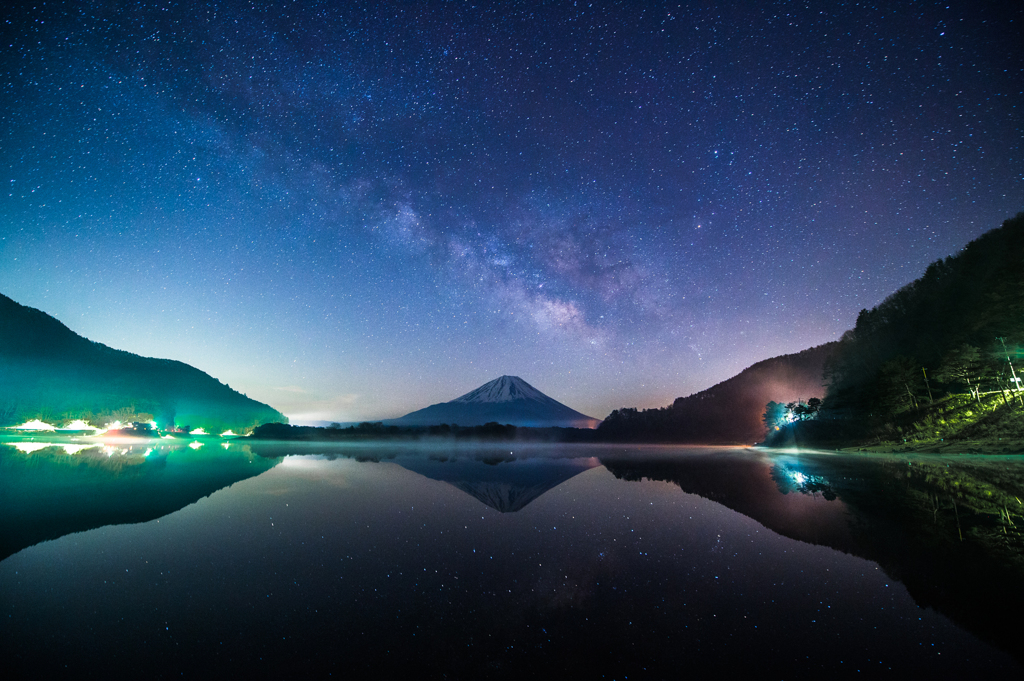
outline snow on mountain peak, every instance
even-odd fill
[[[518,400],[530,400],[548,403],[551,399],[517,376],[501,376],[452,401],[456,403],[493,403],[510,402]]]
[[[493,422],[528,427],[594,428],[599,421],[579,412],[545,395],[518,377],[512,376],[501,376],[450,402],[435,404],[390,421],[393,425],[408,426],[437,425],[446,423],[464,426],[476,426]]]

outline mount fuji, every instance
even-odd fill
[[[503,376],[449,402],[435,404],[386,422],[390,425],[407,426],[438,425],[444,423],[466,426],[477,426],[492,422],[528,427],[555,427],[594,428],[599,424],[599,420],[583,414],[547,396],[517,376]]]

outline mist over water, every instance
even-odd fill
[[[37,471],[51,479],[50,507],[95,498],[92,530],[76,525],[54,539],[59,511],[9,497],[4,486],[4,540],[43,517],[49,535],[0,561],[0,601],[11,665],[22,675],[111,671],[152,676],[228,672],[271,676],[333,673],[361,677],[394,672],[430,678],[488,678],[554,673],[615,677],[674,676],[705,671],[794,678],[853,670],[911,672],[939,678],[986,672],[1020,674],[1020,666],[956,599],[914,602],[959,585],[968,598],[980,595],[954,573],[926,575],[889,544],[930,544],[956,564],[957,530],[939,504],[929,528],[888,523],[886,509],[918,499],[913,480],[894,486],[886,471],[907,461],[778,455],[728,448],[565,446],[370,447],[234,443],[227,450],[152,452],[134,466],[81,462],[60,450],[24,452],[0,445],[0,470],[23,488]],[[1015,485],[1021,466],[1002,460],[984,464],[1001,475],[993,484]],[[960,531],[984,535],[983,518],[960,506]],[[1005,608],[1020,604],[1020,588],[1002,581]],[[1006,575],[1017,575],[1013,556],[1002,555]],[[144,483],[146,500],[126,494]],[[60,487],[77,489],[75,498],[54,493]],[[1000,605],[980,605],[994,618]],[[193,483],[202,477],[216,492]]]

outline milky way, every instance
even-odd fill
[[[297,419],[383,419],[455,397],[501,374],[518,375],[555,398],[599,419],[619,406],[658,406],[726,378],[754,361],[833,340],[854,323],[857,314],[1024,207],[1022,3],[633,3],[79,3],[22,7],[7,13],[3,36],[0,162],[8,189],[0,202],[0,293],[43,310],[92,339],[135,353],[187,361]]]

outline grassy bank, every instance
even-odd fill
[[[976,397],[965,394],[951,395],[896,414],[872,415],[860,421],[844,420],[816,420],[794,423],[772,434],[765,443],[770,446],[792,446],[849,451],[965,453],[984,453],[999,454],[1024,453],[1024,411],[1018,398],[1008,393],[993,392]]]

